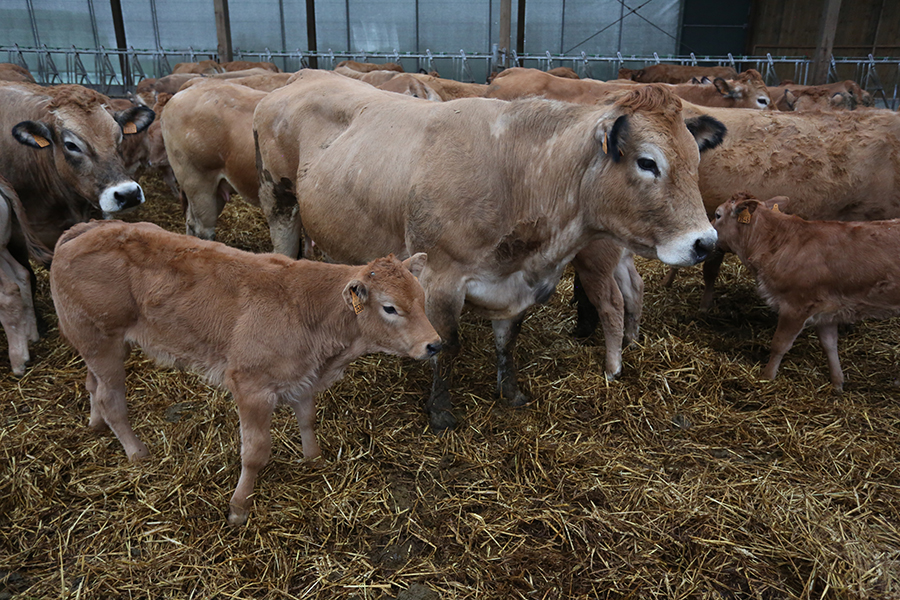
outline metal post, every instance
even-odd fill
[[[812,77],[812,84],[818,85],[827,83],[827,79],[840,10],[841,0],[823,0],[823,11],[821,16],[816,51],[813,62]]]
[[[233,57],[228,0],[214,0],[215,19],[216,25],[218,45],[217,50],[219,62],[231,62]]]
[[[525,55],[525,37],[526,15],[526,0],[518,0],[518,11],[517,28],[516,51],[518,55]],[[517,60],[514,66],[520,66]]]
[[[318,68],[317,45],[315,6],[315,0],[306,0],[306,15],[307,25],[308,51],[312,53],[309,59],[309,66],[314,69]]]
[[[127,49],[127,43],[122,8],[120,0],[110,0],[110,4],[112,15],[117,48],[123,50]],[[127,59],[123,54],[119,55],[120,68],[124,85],[128,86],[131,82],[130,69]]]

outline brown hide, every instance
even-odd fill
[[[667,83],[674,84],[690,82],[693,77],[700,79],[707,76],[710,80],[719,77],[726,79],[733,79],[737,77],[737,73],[733,68],[720,66],[704,67],[685,65],[657,64],[634,70],[622,68],[618,74],[619,79],[629,79],[642,83]]]
[[[208,77],[221,80],[228,80],[253,76],[264,75],[271,75],[275,74],[271,70],[263,68],[258,67],[240,70],[237,70],[209,75]]]
[[[335,70],[343,67],[349,69],[362,73],[367,73],[372,71],[383,70],[387,71],[404,72],[403,67],[399,64],[391,62],[379,64],[371,63],[366,63],[350,60],[344,60],[335,65]]]
[[[432,101],[443,101],[440,95],[432,88],[429,85],[407,73],[400,73],[386,82],[375,87],[380,89]]]
[[[10,63],[0,63],[0,81],[25,82],[32,83],[36,83],[35,79],[28,70],[18,64]]]
[[[206,60],[198,62],[186,62],[176,64],[172,70],[172,74],[196,74],[209,75],[223,72],[223,68],[215,60]]]
[[[810,221],[765,208],[759,201],[739,195],[716,208],[714,221],[722,248],[735,252],[757,279],[760,294],[779,314],[778,325],[773,339],[770,359],[763,372],[763,378],[774,379],[782,359],[805,324],[815,324],[828,359],[832,383],[839,391],[843,385],[843,376],[837,352],[837,325],[867,318],[885,318],[900,314],[900,263],[896,260],[900,249],[900,221],[848,222]]]
[[[143,106],[111,114],[107,109],[109,98],[77,84],[43,87],[25,83],[0,83],[0,130],[14,133],[0,139],[0,176],[7,179],[26,207],[28,218],[39,239],[48,247],[52,247],[65,229],[99,211],[114,212],[139,205],[144,199],[142,189],[126,173],[118,149],[125,125],[137,135],[152,122],[153,112]],[[14,246],[18,235],[14,232]]]
[[[417,254],[404,264],[389,256],[360,267],[292,260],[280,255],[247,253],[220,244],[171,233],[149,223],[95,222],[74,227],[59,240],[50,276],[51,293],[59,318],[60,332],[83,357],[88,371],[86,386],[91,396],[91,428],[112,428],[132,462],[150,454],[131,429],[127,417],[124,361],[131,342],[159,361],[196,370],[214,383],[227,385],[237,404],[241,431],[241,476],[231,500],[230,523],[246,523],[257,473],[268,461],[271,445],[270,424],[275,407],[280,401],[293,407],[299,424],[304,455],[308,460],[321,456],[315,433],[315,395],[339,379],[347,364],[365,353],[382,352],[424,360],[440,350],[439,337],[425,316],[423,290],[413,275],[421,271],[426,255]]]
[[[226,81],[219,81],[209,78],[195,83],[178,93],[167,103],[162,124],[162,134],[169,163],[186,199],[186,232],[204,239],[214,239],[216,222],[232,192],[237,191],[246,202],[258,206],[258,186],[252,127],[254,109],[266,93]]]
[[[485,97],[489,88],[487,84],[466,83],[425,74],[418,73],[409,75],[414,77],[437,93],[440,98],[445,101],[463,98],[476,98]]]
[[[248,76],[230,80],[230,83],[242,85],[259,91],[268,92],[275,90],[286,85],[293,73],[269,73],[271,74]]]
[[[577,73],[572,69],[568,67],[556,67],[558,68],[549,69],[547,73],[554,76],[571,79],[580,79]]]
[[[231,61],[229,62],[221,63],[221,67],[226,72],[239,71],[251,69],[264,69],[276,73],[280,73],[281,69],[277,67],[274,63],[263,61],[256,62],[254,61]]]
[[[260,165],[260,202],[268,219],[276,251],[297,256],[301,225],[330,258],[356,264],[386,250],[402,256],[428,247],[429,266],[421,279],[428,295],[429,316],[445,341],[456,343],[457,317],[466,303],[495,321],[495,328],[506,328],[533,304],[549,297],[567,261],[585,244],[606,234],[645,254],[664,256],[668,262],[695,263],[694,250],[705,248],[711,233],[695,187],[699,147],[682,120],[679,100],[657,85],[622,92],[599,108],[533,99],[510,103],[478,98],[432,103],[387,93],[329,71],[298,72],[291,83],[262,99],[253,117]],[[504,358],[498,374],[501,396],[514,403],[522,401],[511,362]],[[448,394],[433,395],[429,408],[435,429],[450,426]],[[510,353],[515,334],[498,336],[504,355]],[[439,374],[434,389],[447,389]],[[651,172],[661,165],[669,165],[665,173]]]

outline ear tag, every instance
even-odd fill
[[[749,224],[751,221],[751,213],[746,207],[738,216],[738,222],[742,224]]]
[[[604,154],[608,154],[608,133],[605,133],[602,142],[602,149]]]
[[[42,136],[36,134],[32,134],[33,139],[37,144],[41,148],[49,147],[50,143],[47,139]]]
[[[124,134],[136,134],[137,132],[137,128],[134,122],[128,122],[123,126],[123,130]]]
[[[780,213],[782,211],[780,211],[777,203],[775,204],[774,204],[772,208],[772,212]]]
[[[356,314],[360,314],[364,309],[364,307],[353,289],[351,289],[351,295],[353,308]]]

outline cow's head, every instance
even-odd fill
[[[417,279],[426,265],[426,254],[418,253],[401,262],[392,256],[378,259],[361,268],[356,277],[347,283],[343,291],[343,298],[347,305],[346,309],[355,312],[361,337],[376,351],[424,360],[433,356],[441,350],[441,339],[425,315],[425,294]]]
[[[725,133],[725,125],[706,114],[685,120],[680,99],[660,85],[647,85],[623,92],[607,107],[594,128],[594,159],[586,172],[581,191],[605,196],[608,201],[596,206],[595,219],[624,245],[643,255],[657,258],[668,264],[679,266],[691,265],[704,260],[715,245],[716,235],[706,216],[698,186],[700,153],[721,143]]]
[[[49,154],[58,176],[58,183],[66,192],[80,197],[105,212],[115,212],[136,206],[144,201],[144,195],[139,185],[127,176],[117,149],[124,135],[135,134],[147,128],[154,120],[154,113],[146,107],[137,106],[113,112],[107,111],[108,98],[85,87],[76,85],[61,85],[48,88],[46,92],[50,97],[47,116],[42,120],[22,121],[13,127],[12,133],[17,141],[36,150],[40,154]]]
[[[774,104],[760,74],[755,69],[749,69],[739,74],[735,79],[729,81],[717,76],[712,83],[723,98],[728,99],[734,103],[730,107],[766,110],[774,110]]]

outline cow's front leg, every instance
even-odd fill
[[[596,309],[603,330],[606,354],[605,359],[605,373],[608,380],[614,380],[621,372],[624,324],[625,320],[625,305],[615,274],[621,254],[621,248],[606,241],[595,241],[578,253],[573,261],[573,265],[581,281],[586,298]]]
[[[518,373],[514,354],[516,341],[526,313],[524,311],[512,319],[496,320],[492,321],[497,357],[497,394],[511,406],[515,407],[527,404],[531,399],[518,388]]]
[[[233,525],[243,525],[248,520],[252,494],[258,474],[269,460],[271,451],[271,422],[276,402],[275,395],[260,389],[239,377],[231,375],[226,380],[237,404],[239,415],[241,439],[241,475],[230,502],[228,522]]]
[[[623,298],[625,315],[624,320],[623,348],[629,346],[638,339],[640,325],[642,314],[644,287],[643,279],[635,267],[633,253],[627,250],[623,252],[615,271],[615,278]]]
[[[260,176],[259,198],[261,207],[267,220],[273,245],[273,252],[283,254],[291,258],[298,258],[301,247],[301,240],[303,233],[298,202],[294,190],[293,182],[284,178],[279,182],[274,182],[267,172]]]
[[[421,281],[426,290],[426,313],[430,321],[442,339],[442,351],[431,359],[433,370],[433,383],[430,398],[425,402],[432,430],[436,432],[455,427],[457,420],[453,413],[449,385],[455,360],[460,350],[459,333],[458,335],[459,320],[465,300],[465,291],[458,287],[448,289],[441,286],[432,279],[434,275],[426,270]]]

